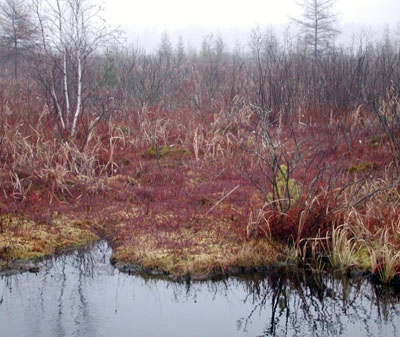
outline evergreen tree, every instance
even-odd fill
[[[300,31],[303,37],[306,46],[310,47],[315,60],[325,51],[331,47],[333,39],[340,31],[336,28],[337,20],[337,14],[333,13],[333,8],[337,0],[302,0],[299,4],[303,10],[302,19],[291,19],[300,26]]]
[[[27,55],[34,45],[36,30],[32,22],[29,9],[22,0],[3,0],[0,4],[0,41],[5,63],[12,62],[13,68],[14,78],[18,79],[18,70],[21,59]]]

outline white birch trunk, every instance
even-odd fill
[[[76,0],[75,7],[73,11],[75,28],[76,50],[77,72],[77,78],[76,107],[74,115],[73,120],[71,131],[71,137],[74,137],[76,133],[77,123],[79,116],[81,112],[82,98],[82,41],[81,22],[80,23],[81,15],[81,11],[80,2]]]
[[[69,126],[70,116],[70,106],[69,93],[68,86],[67,67],[67,49],[65,46],[64,50],[63,61],[63,66],[64,86],[64,94],[66,106],[66,119],[67,127]]]
[[[71,136],[74,137],[76,133],[77,122],[81,111],[82,97],[82,66],[81,61],[80,50],[78,53],[77,60],[78,64],[77,65],[77,76],[78,74],[77,83],[77,95],[76,108],[73,120],[73,122],[71,130]]]

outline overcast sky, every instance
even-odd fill
[[[106,20],[113,25],[119,25],[126,31],[130,41],[139,40],[147,48],[155,43],[154,39],[159,39],[161,32],[167,31],[173,41],[179,35],[183,36],[185,40],[192,38],[195,45],[200,37],[213,32],[217,34],[236,36],[240,40],[247,35],[249,30],[257,25],[264,26],[274,25],[281,26],[288,24],[291,17],[299,17],[301,9],[297,4],[300,0],[185,0],[104,0]],[[341,27],[368,26],[381,28],[387,24],[394,28],[400,21],[400,0],[337,0],[335,10],[339,15],[339,23]]]

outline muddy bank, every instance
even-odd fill
[[[275,271],[283,266],[283,263],[277,264],[279,263],[274,264],[254,266],[244,266],[238,267],[232,266],[225,270],[219,268],[215,268],[208,272],[202,272],[198,271],[192,274],[189,273],[185,274],[172,274],[168,271],[158,269],[146,268],[138,264],[132,263],[123,263],[110,259],[113,266],[122,272],[132,275],[140,275],[144,277],[151,277],[165,279],[178,282],[187,281],[196,281],[219,280],[228,278],[233,276],[236,277],[248,275],[261,274],[267,273],[269,271]]]

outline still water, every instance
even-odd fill
[[[109,264],[110,249],[105,242],[100,242],[87,252],[78,252],[43,262],[38,274],[26,273],[0,277],[0,337],[40,337],[75,336],[79,337],[104,336],[108,337],[137,336],[189,337],[194,336],[214,337],[253,336],[400,336],[400,295],[393,290],[380,288],[364,280],[339,280],[332,277],[316,278],[307,273],[278,271],[267,275],[244,278],[231,278],[223,281],[194,283],[175,283],[164,280],[153,280],[121,273]]]

